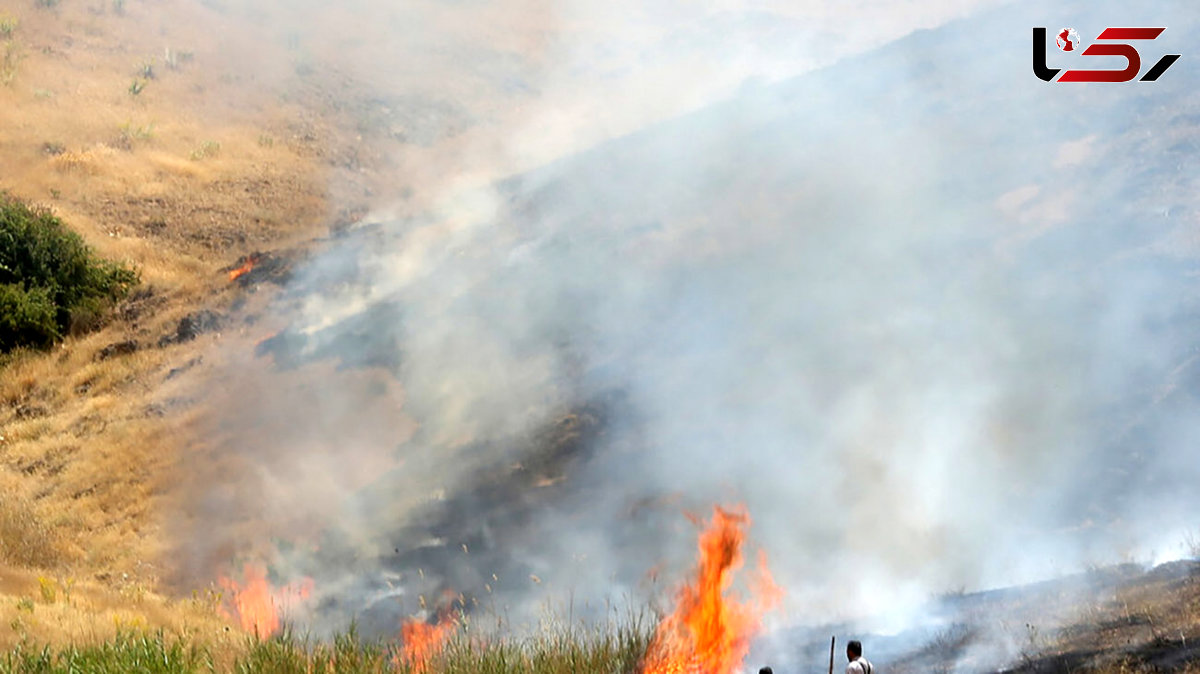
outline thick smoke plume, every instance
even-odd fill
[[[576,25],[599,25],[599,5],[544,8],[553,31],[527,81],[547,92],[529,97],[528,122],[505,141],[465,148],[456,161],[483,180],[421,174],[421,209],[406,204],[371,216],[333,241],[284,292],[273,311],[288,327],[242,360],[259,368],[228,395],[217,454],[236,458],[241,468],[197,497],[187,556],[199,571],[244,556],[266,557],[280,577],[314,577],[317,599],[306,618],[330,627],[356,615],[381,632],[446,591],[522,623],[548,603],[573,601],[576,615],[603,615],[606,603],[658,596],[652,568],[673,579],[688,561],[695,532],[681,512],[704,512],[715,502],[744,502],[785,596],[786,625],[874,617],[878,628],[909,626],[933,594],[1042,579],[1095,564],[1168,555],[1196,523],[1196,278],[1197,75],[1183,61],[1157,83],[1116,86],[1046,85],[1030,73],[1030,27],[1072,25],[1088,36],[1111,24],[1169,26],[1154,52],[1187,52],[1180,39],[1198,26],[1186,3],[1162,3],[1140,13],[1116,3],[1081,3],[1066,7],[1004,6],[971,15],[804,76],[735,90],[685,85],[653,48],[626,65],[646,77],[663,67],[651,110],[618,111],[592,127],[558,120],[597,101],[579,93],[587,83],[617,86],[599,76],[607,60],[569,43]],[[681,6],[663,4],[639,26],[674,25],[684,54],[703,49]],[[839,29],[880,37],[891,14],[855,8]],[[721,94],[724,100],[675,117],[658,97],[674,85],[685,105]],[[646,118],[659,121],[586,150],[575,137],[597,140]],[[753,11],[705,14],[714,30],[736,15],[753,32]],[[753,59],[720,75],[755,74]],[[677,49],[670,36],[654,44],[666,55]],[[795,16],[796,35],[816,17]],[[781,79],[774,60],[759,75]]]

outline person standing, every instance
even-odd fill
[[[850,640],[847,645],[846,652],[849,663],[844,674],[873,674],[873,666],[862,654],[862,645],[860,641],[856,640]]]

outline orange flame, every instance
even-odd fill
[[[252,254],[245,257],[244,262],[241,267],[230,271],[228,276],[230,282],[236,281],[237,279],[253,270],[253,269],[259,260],[259,254]]]
[[[675,610],[660,622],[644,661],[643,674],[733,674],[739,670],[749,650],[751,639],[760,631],[762,615],[776,606],[782,597],[782,591],[774,582],[767,567],[765,554],[760,553],[758,576],[751,584],[752,596],[747,602],[728,594],[735,573],[743,564],[741,549],[750,520],[744,509],[728,510],[715,506],[713,519],[699,535],[699,562],[694,581],[679,589]]]
[[[278,336],[280,334],[278,331],[267,335],[261,338],[255,342],[255,349],[257,349],[270,340]]]
[[[432,659],[441,652],[457,624],[453,617],[441,618],[434,624],[413,618],[405,619],[401,626],[401,636],[403,647],[400,657],[408,664],[413,672],[424,672]]]
[[[302,601],[310,597],[314,583],[310,577],[277,589],[268,582],[265,567],[247,563],[243,569],[243,581],[239,582],[227,577],[220,577],[219,582],[221,587],[231,592],[232,613],[222,610],[229,619],[237,619],[244,630],[263,639],[277,633],[281,625],[279,608],[287,606],[293,600]]]

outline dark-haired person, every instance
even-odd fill
[[[852,640],[847,643],[846,652],[849,663],[844,674],[873,674],[873,666],[866,658],[862,656],[862,645],[860,641],[856,640]]]
[[[767,666],[768,667],[763,667],[759,669],[759,674],[773,674],[773,671],[771,667]]]

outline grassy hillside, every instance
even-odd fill
[[[525,34],[538,34],[537,17],[479,10],[492,19],[462,25],[456,51],[429,53],[421,41],[398,44],[387,30],[366,30],[354,7],[312,6],[299,27],[289,5],[212,1],[21,0],[0,6],[0,190],[59,219],[101,258],[139,271],[140,286],[111,310],[102,329],[66,337],[48,352],[19,352],[0,363],[0,599],[0,645],[91,643],[128,629],[166,629],[221,646],[242,643],[216,609],[220,590],[192,577],[168,587],[167,577],[181,566],[171,555],[174,499],[196,476],[182,460],[212,443],[221,387],[231,385],[230,371],[252,375],[258,365],[238,361],[278,327],[262,311],[277,287],[266,277],[229,278],[249,257],[277,259],[280,274],[322,238],[377,207],[397,215],[422,208],[434,184],[492,180],[489,153],[478,151],[512,124],[526,122],[519,104],[538,93],[501,77],[485,58],[466,59],[468,73],[452,81],[424,69],[398,72],[394,66],[417,54],[442,68],[463,68],[460,52],[492,57],[526,49]],[[457,24],[457,8],[430,1],[407,8],[441,25]],[[219,479],[238,467],[220,465],[207,478]]]
[[[194,469],[225,436],[214,430],[238,400],[222,395],[227,387],[242,386],[253,395],[276,396],[281,408],[320,396],[301,378],[252,359],[256,344],[283,328],[265,309],[290,267],[364,212],[385,207],[398,217],[425,207],[440,173],[523,119],[520,104],[538,94],[508,81],[504,96],[472,92],[477,81],[422,81],[416,72],[387,92],[347,74],[365,61],[354,18],[330,6],[312,23],[330,30],[289,36],[267,10],[254,22],[232,1],[28,1],[0,6],[0,190],[53,214],[102,258],[139,272],[140,286],[105,309],[107,318],[96,330],[70,332],[47,351],[17,351],[0,365],[0,673],[90,671],[371,672],[415,669],[397,654],[395,640],[373,642],[349,633],[327,643],[286,635],[260,642],[240,631],[220,608],[227,598],[220,587],[179,572],[186,565],[230,564],[238,550],[218,548],[219,560],[179,560],[180,497],[195,480],[237,481],[248,466],[232,461]],[[1026,594],[969,597],[971,620],[932,638],[914,636],[884,659],[893,671],[949,671],[970,644],[1002,632],[1014,645],[1020,672],[1200,672],[1200,574],[1193,564],[1145,574],[1132,571],[1061,600],[1064,586],[1051,585]],[[560,622],[529,641],[462,630],[427,669],[450,672],[635,672],[649,637],[649,626],[633,624],[582,632]],[[538,48],[509,43],[507,17],[463,29],[463,43],[489,57]],[[413,434],[413,424],[383,402],[367,412],[390,419],[389,441]],[[267,532],[230,521],[229,533],[249,547],[274,545]],[[295,432],[282,417],[254,421],[255,440]],[[805,120],[783,119],[784,133],[760,133],[758,143],[773,146]],[[618,151],[656,153],[643,135],[616,144]],[[274,272],[236,277],[250,261],[272,260]],[[395,385],[371,374],[350,373],[366,390]],[[487,182],[494,177],[481,165],[454,180]],[[368,484],[382,469],[364,458],[357,480]],[[368,45],[388,40],[388,32],[363,29]],[[429,93],[452,86],[453,107]],[[654,206],[677,216],[684,206],[669,202]],[[340,428],[313,442],[335,442],[346,433]],[[1173,132],[1191,140],[1194,119]],[[335,364],[319,363],[317,373],[332,376]],[[577,182],[608,202],[592,181]],[[368,71],[394,67],[372,62]]]
[[[328,205],[331,188],[363,193],[372,177],[363,166],[344,170],[359,141],[333,106],[314,97],[315,83],[299,83],[287,45],[269,43],[217,4],[181,2],[27,2],[0,6],[0,189],[55,216],[101,257],[140,271],[141,285],[108,312],[104,328],[71,336],[47,352],[23,352],[7,357],[0,371],[0,619],[0,645],[31,639],[47,644],[96,640],[124,629],[163,627],[225,635],[225,625],[208,600],[170,601],[161,594],[164,499],[179,478],[174,472],[203,390],[205,360],[216,341],[233,338],[220,320],[234,303],[257,302],[255,287],[231,284],[225,270],[253,251],[292,248],[351,216]],[[318,68],[309,79],[336,79]],[[261,66],[252,74],[243,65],[251,59]]]

